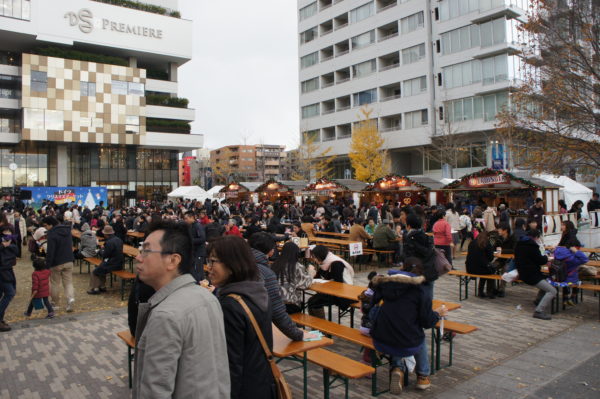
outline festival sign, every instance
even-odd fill
[[[25,202],[36,208],[40,208],[44,200],[53,202],[58,205],[66,204],[70,205],[74,203],[79,206],[86,206],[92,209],[102,202],[104,206],[108,205],[107,191],[106,187],[21,187],[21,190],[28,190],[32,192],[32,199]]]
[[[497,174],[499,175],[480,176],[476,177],[472,177],[468,179],[467,184],[471,187],[477,187],[496,184],[507,184],[511,181],[508,176],[504,174]]]

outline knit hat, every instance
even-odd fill
[[[73,217],[73,213],[70,211],[65,211],[63,217],[64,221],[72,221]]]
[[[90,231],[90,227],[88,223],[84,223],[81,227],[81,231],[84,232],[88,231],[89,229]]]
[[[38,241],[44,236],[48,233],[47,232],[46,228],[42,227],[39,227],[33,234],[33,239],[37,241]]]
[[[111,225],[107,225],[103,228],[102,232],[103,234],[108,235],[113,235],[115,234],[114,230]]]

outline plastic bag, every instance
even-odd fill
[[[507,272],[502,275],[502,279],[507,282],[510,283],[511,283],[519,279],[518,269],[517,271],[516,269],[509,272]]]

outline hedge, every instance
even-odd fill
[[[118,57],[99,54],[64,48],[54,47],[40,47],[33,49],[32,53],[45,56],[76,60],[115,65],[126,66],[130,66],[126,59]]]
[[[165,15],[177,18],[181,18],[180,12],[176,11],[170,11],[163,7],[142,3],[136,1],[124,0],[92,0],[95,1],[115,5],[127,8],[135,9],[139,10],[158,14]]]
[[[147,94],[146,97],[146,105],[155,105],[173,107],[183,108],[187,108],[188,104],[189,104],[189,100],[185,98],[171,97],[167,95],[155,94]]]

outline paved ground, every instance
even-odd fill
[[[432,377],[432,388],[425,392],[418,392],[411,386],[401,396],[409,398],[433,397],[444,398],[462,398],[525,397],[533,399],[598,397],[597,367],[600,350],[600,325],[598,321],[598,299],[586,293],[584,303],[557,315],[550,322],[532,319],[534,290],[527,286],[509,287],[507,298],[487,300],[474,297],[462,302],[462,309],[451,312],[450,319],[479,326],[479,330],[472,334],[455,338],[454,366],[443,370]],[[13,331],[1,335],[0,346],[0,399],[33,398],[128,398],[126,348],[114,334],[127,328],[125,309],[65,315],[53,320],[33,320],[15,323]],[[435,298],[458,302],[458,283],[455,277],[445,276],[436,282]],[[321,370],[311,365],[309,373],[309,398],[322,398]],[[370,396],[370,379],[350,382],[351,398],[365,398]],[[332,350],[354,359],[360,359],[361,355],[356,346],[336,339]],[[296,397],[301,397],[301,372],[293,371],[286,375]],[[568,394],[558,394],[557,388],[570,381]],[[343,389],[337,388],[332,391],[332,398],[343,397]],[[382,367],[379,377],[380,383],[385,385],[387,375]],[[358,284],[365,284],[366,272],[358,273]],[[596,374],[592,374],[589,367],[595,367]],[[391,394],[384,394],[381,398],[390,398]],[[442,351],[447,357],[447,346]]]

